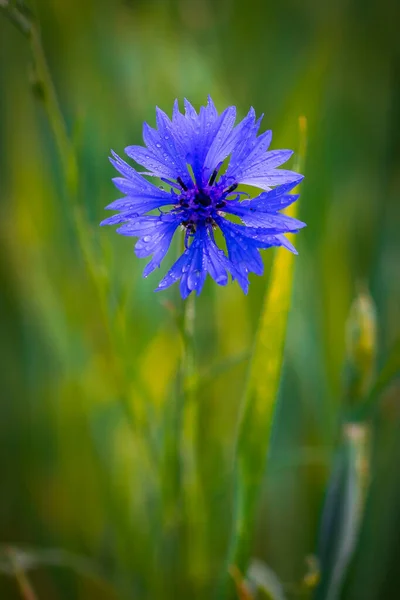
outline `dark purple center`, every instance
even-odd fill
[[[226,197],[234,192],[237,187],[236,183],[227,187],[223,181],[216,182],[217,171],[214,171],[208,183],[200,188],[196,184],[192,187],[188,188],[180,178],[176,179],[182,190],[179,196],[179,202],[175,210],[181,212],[183,217],[182,224],[186,229],[189,235],[194,233],[199,222],[213,225],[218,211],[223,210],[228,201]]]

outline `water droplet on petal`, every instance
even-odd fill
[[[202,274],[201,271],[196,270],[196,271],[190,273],[188,277],[188,288],[192,290],[196,289]]]

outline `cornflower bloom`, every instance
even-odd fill
[[[177,228],[184,229],[184,251],[159,284],[156,291],[163,290],[180,279],[180,295],[185,299],[193,290],[200,294],[208,273],[218,285],[227,285],[229,272],[246,294],[249,286],[248,274],[263,275],[263,263],[259,250],[275,246],[283,246],[296,254],[295,247],[284,237],[285,233],[298,231],[305,223],[278,212],[297,200],[298,195],[289,193],[304,177],[292,171],[277,169],[293,155],[291,150],[268,151],[273,133],[269,130],[257,136],[262,116],[257,121],[253,107],[242,121],[235,126],[236,110],[234,106],[228,107],[219,115],[210,96],[207,105],[197,113],[191,104],[185,99],[185,114],[181,113],[176,100],[173,108],[172,121],[160,108],[156,109],[157,130],[144,123],[143,136],[146,147],[130,146],[125,149],[126,155],[145,168],[146,172],[138,172],[113,152],[110,161],[122,176],[113,179],[114,185],[125,195],[105,208],[120,212],[102,221],[101,225],[121,224],[116,233],[139,238],[135,246],[135,253],[140,258],[152,256],[143,273],[145,278],[160,265],[168,250]],[[248,194],[237,190],[240,183],[264,190],[251,200]],[[214,233],[219,228],[224,238],[227,254],[217,246]],[[157,187],[145,177],[159,177],[169,188]],[[221,175],[221,166],[230,155],[225,172]]]

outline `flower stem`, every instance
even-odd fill
[[[66,125],[59,104],[42,45],[39,30],[33,22],[29,38],[32,56],[34,60],[35,74],[41,87],[43,103],[45,108],[58,150],[60,158],[68,192],[72,200],[76,200],[78,185],[78,175],[77,160],[73,146],[68,135]]]
[[[186,301],[184,319],[184,349],[182,371],[183,369],[183,391],[184,397],[182,419],[181,444],[182,476],[182,489],[183,503],[186,521],[186,549],[188,574],[192,581],[193,589],[197,588],[197,582],[205,581],[207,564],[205,543],[206,515],[204,493],[200,475],[200,467],[198,457],[199,408],[197,394],[198,379],[197,375],[194,336],[195,332],[195,297],[193,292]]]

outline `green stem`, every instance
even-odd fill
[[[35,69],[35,74],[42,89],[43,102],[57,146],[68,191],[71,198],[76,203],[78,184],[78,175],[77,160],[73,146],[68,136],[66,125],[62,114],[41,42],[40,34],[37,26],[33,23],[31,29],[29,38]]]
[[[101,263],[96,259],[91,229],[78,198],[79,182],[79,173],[77,155],[73,144],[69,136],[67,128],[60,106],[55,88],[42,44],[39,27],[35,19],[22,2],[13,3],[8,0],[0,0],[0,7],[7,17],[28,40],[31,51],[35,80],[57,148],[59,156],[68,199],[71,209],[79,247],[88,273],[98,298],[98,304],[105,332],[115,361],[114,365],[119,396],[123,397],[125,375],[117,357],[125,355],[125,343],[117,325],[110,318],[108,307],[108,280],[103,270],[97,266]],[[123,398],[122,403],[131,425],[133,416],[127,414],[132,412],[127,402]],[[121,351],[117,351],[116,347],[119,343]]]
[[[11,0],[0,0],[0,9],[5,15],[19,30],[24,36],[29,37],[31,30],[31,22],[30,13],[24,14],[19,7],[16,6],[15,2],[11,2]]]
[[[184,361],[183,365],[184,385],[185,394],[192,397],[195,390],[194,380],[195,370],[195,354],[194,341],[195,319],[195,297],[193,292],[186,301],[184,319]]]
[[[198,455],[199,408],[197,394],[197,388],[198,384],[196,367],[194,338],[195,326],[195,297],[193,292],[186,301],[184,320],[183,386],[184,400],[182,410],[181,452],[182,466],[182,491],[187,530],[187,540],[186,551],[188,564],[187,569],[195,587],[197,581],[204,581],[207,567],[205,545],[206,516],[204,494],[201,482]]]

